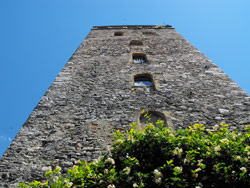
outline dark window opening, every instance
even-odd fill
[[[157,121],[158,122],[160,121],[165,123],[162,125],[166,126],[166,119],[164,115],[165,114],[163,114],[159,112],[153,111],[149,111],[147,112],[146,112],[142,114],[141,113],[140,119],[140,123],[142,124],[153,123],[155,126]]]
[[[146,56],[143,54],[133,54],[133,62],[137,64],[144,63],[146,63],[147,59],[146,61]]]
[[[123,36],[123,32],[116,32],[115,31],[114,36]]]
[[[138,40],[131,40],[130,43],[130,45],[137,46],[143,45],[142,41]]]
[[[151,75],[147,74],[141,74],[143,75],[138,75],[134,77],[134,86],[141,86],[139,87],[148,86],[153,86],[153,81]]]
[[[156,33],[155,32],[145,31],[147,32],[143,32],[143,35],[156,35]]]

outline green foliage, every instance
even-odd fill
[[[229,133],[227,124],[220,124],[220,126],[214,126],[212,130],[208,130],[202,124],[196,124],[185,129],[181,129],[175,132],[171,131],[170,128],[163,127],[164,123],[159,121],[155,127],[152,123],[148,125],[142,130],[138,129],[135,123],[132,124],[132,128],[125,134],[118,131],[114,134],[115,138],[111,152],[90,163],[79,161],[79,164],[68,170],[67,174],[61,174],[60,167],[56,167],[53,171],[49,171],[44,174],[47,179],[44,183],[36,181],[28,184],[20,183],[19,187],[24,188],[43,188],[47,187],[58,188],[78,187],[113,188],[117,187],[122,188],[136,187],[140,188],[145,187],[173,188],[178,187],[203,188],[215,188],[228,187],[226,188],[246,187],[250,187],[250,180],[249,176],[250,168],[250,127],[246,126],[244,132],[234,131]]]
[[[162,25],[158,25],[154,27],[157,29],[160,29],[165,27]]]

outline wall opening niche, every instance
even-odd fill
[[[156,35],[156,33],[154,32],[148,31],[142,32],[143,34],[143,35],[149,36],[147,35]]]
[[[165,115],[163,113],[156,111],[143,111],[139,118],[139,122],[141,125],[145,125],[149,123],[153,123],[156,127],[157,126],[157,122],[159,121],[164,122],[163,126],[166,127],[167,125],[167,123]]]
[[[140,40],[131,40],[129,44],[129,45],[134,46],[139,46],[143,45],[143,42]]]
[[[125,34],[123,32],[117,31],[118,32],[114,32],[114,36],[123,36]]]
[[[147,73],[142,73],[144,74],[138,74],[134,76],[134,86],[139,87],[154,87],[153,79],[151,74]]]
[[[146,55],[143,53],[136,53],[132,54],[133,63],[137,64],[146,63],[147,61]]]

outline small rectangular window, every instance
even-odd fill
[[[146,58],[145,54],[135,53],[137,54],[133,54],[133,62],[137,64],[146,63]]]
[[[156,35],[156,33],[155,32],[145,31],[147,32],[143,32],[143,35]]]
[[[131,40],[129,44],[130,45],[135,46],[139,46],[143,45],[143,42],[139,40]]]
[[[134,78],[134,86],[140,86],[138,87],[149,86],[153,86],[153,84],[152,77],[148,74],[142,74],[140,75],[136,75]]]
[[[116,32],[115,31],[114,36],[123,36],[123,32]]]

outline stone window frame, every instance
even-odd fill
[[[156,84],[154,75],[148,72],[139,72],[141,73],[136,73],[132,74],[131,81],[131,89],[134,90],[137,88],[148,88],[150,87],[154,90],[158,90]],[[144,77],[142,76],[149,77],[151,79],[152,85],[153,86],[135,86],[135,81],[134,81],[136,77],[140,77],[140,76]]]
[[[131,63],[134,64],[148,64],[149,62],[147,56],[144,52],[135,52],[131,54]],[[144,62],[140,63],[135,63],[134,60],[134,56],[143,56],[145,60]]]
[[[114,34],[114,36],[124,36],[124,32],[120,31],[115,31]]]
[[[147,112],[154,112],[152,113],[157,114],[162,117],[163,120],[164,118],[165,126],[165,127],[169,127],[172,131],[176,130],[174,128],[174,126],[171,120],[171,119],[173,116],[171,112],[165,110],[159,109],[149,109],[145,110],[142,110],[137,113],[137,124],[139,128],[140,130],[141,128],[141,130],[145,128],[145,124],[140,121],[141,116]]]
[[[130,40],[129,45],[130,46],[143,46],[143,44],[142,40]]]

